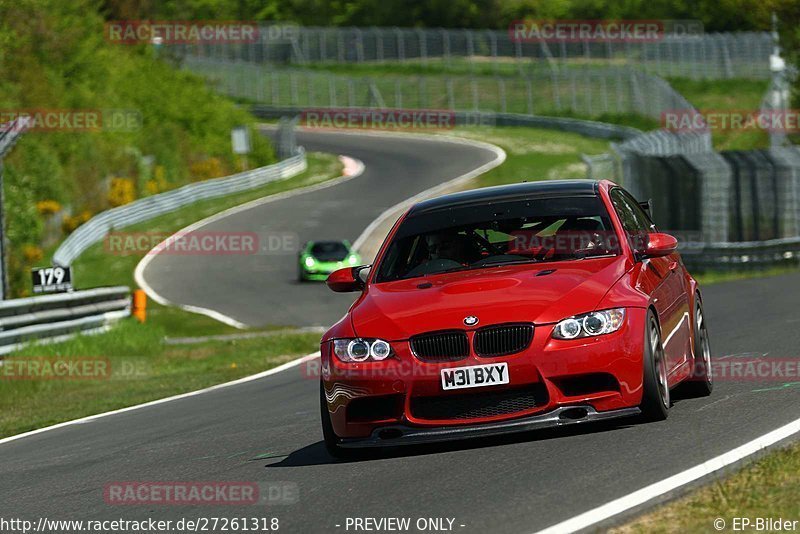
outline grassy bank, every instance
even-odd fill
[[[470,127],[456,129],[449,133],[456,136],[495,144],[505,150],[507,158],[503,164],[478,177],[475,181],[475,187],[481,187],[528,181],[548,180],[563,178],[584,178],[586,174],[586,166],[580,158],[581,154],[595,155],[609,151],[609,141],[591,138],[572,133],[541,129],[518,127]]]
[[[793,520],[800,518],[800,502],[797,498],[800,492],[800,443],[784,449],[774,452],[755,462],[729,477],[711,484],[687,496],[670,503],[619,527],[609,530],[614,534],[693,532],[714,532],[714,521],[721,517],[726,523],[726,531],[733,530],[733,518],[767,518]],[[749,530],[755,532],[754,523]]]
[[[702,112],[736,111],[744,114],[756,112],[759,108],[762,99],[768,88],[769,82],[765,80],[748,80],[742,79],[720,80],[694,80],[682,78],[669,78],[670,84],[694,106]],[[762,130],[727,130],[720,129],[712,131],[712,140],[716,150],[746,150],[758,148],[767,148],[769,144],[768,133]]]

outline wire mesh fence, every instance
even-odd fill
[[[170,53],[176,56],[211,59],[221,62],[269,63],[300,66],[315,64],[377,64],[388,63],[434,67],[453,73],[489,73],[497,75],[525,75],[541,70],[558,69],[575,65],[616,66],[623,64],[632,65],[662,76],[676,76],[698,79],[748,78],[765,79],[770,76],[769,59],[774,44],[771,35],[765,32],[717,33],[690,35],[666,35],[657,40],[632,42],[547,40],[528,42],[517,38],[507,31],[455,29],[381,28],[281,27],[279,31],[271,31],[272,27],[262,27],[257,41],[246,43],[185,44],[170,46]]]
[[[254,103],[280,107],[287,106],[303,108],[376,108],[435,109],[545,115],[574,115],[587,117],[633,113],[660,120],[662,112],[668,110],[693,109],[691,105],[662,78],[639,70],[625,67],[603,68],[588,66],[560,71],[540,72],[523,77],[458,75],[450,76],[428,75],[388,76],[344,76],[311,69],[274,69],[267,66],[244,63],[232,63],[206,58],[192,57],[185,60],[184,67],[205,77],[211,86],[224,94]]]

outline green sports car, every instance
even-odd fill
[[[298,280],[302,282],[308,280],[325,281],[330,273],[343,267],[360,265],[361,258],[353,249],[347,240],[341,241],[308,241],[300,250],[298,265]]]

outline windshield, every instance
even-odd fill
[[[320,261],[342,261],[348,256],[349,252],[348,248],[341,242],[316,242],[312,247],[310,252],[313,257]]]
[[[379,268],[376,283],[462,270],[484,268],[519,263],[533,263],[569,260],[619,254],[619,245],[606,209],[598,196],[585,196],[496,202],[474,205],[449,207],[411,215],[402,223],[395,235]]]

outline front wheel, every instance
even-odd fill
[[[642,413],[642,418],[646,421],[659,421],[667,418],[670,405],[670,394],[668,382],[668,368],[661,337],[661,329],[651,309],[647,315],[645,334],[645,347],[643,361],[643,394],[642,401],[639,407]]]
[[[687,391],[691,396],[700,397],[711,395],[713,388],[713,381],[711,355],[709,337],[702,306],[699,295],[696,295],[695,312],[694,316],[695,320],[693,346],[694,359],[692,375],[685,385]]]

